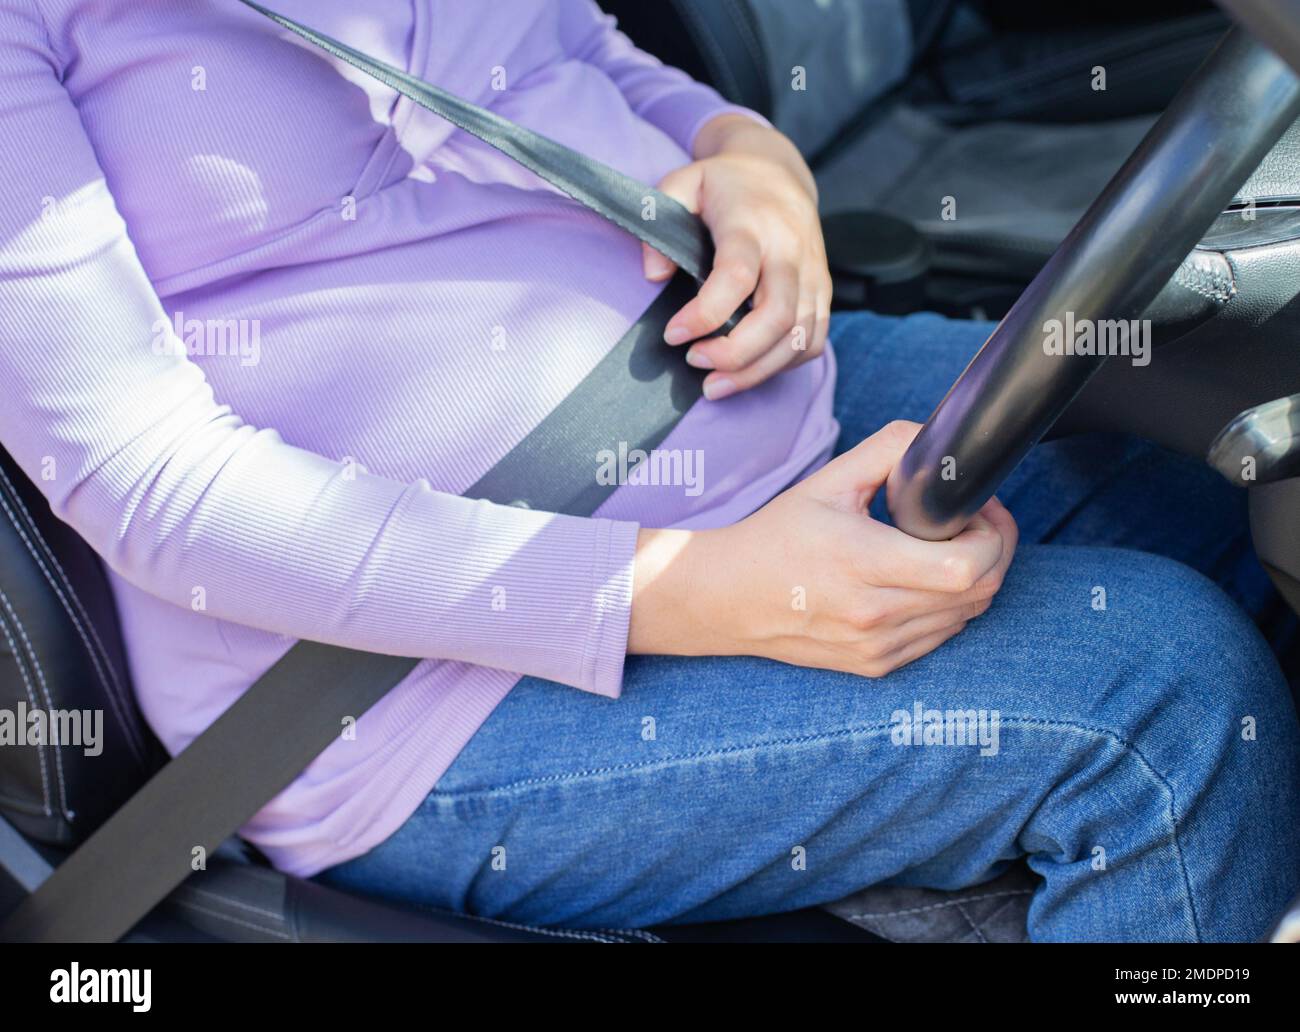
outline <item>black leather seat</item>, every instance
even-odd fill
[[[74,845],[111,814],[166,757],[144,722],[135,703],[110,588],[98,559],[70,528],[52,516],[47,503],[7,455],[0,450],[0,703],[13,710],[21,702],[33,708],[103,712],[103,754],[87,758],[80,748],[53,745],[0,750],[0,811],[19,831],[37,841],[64,847]]]

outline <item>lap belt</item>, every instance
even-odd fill
[[[164,767],[15,909],[0,928],[0,941],[107,942],[120,938],[192,873],[197,848],[210,855],[339,737],[343,717],[357,718],[407,676],[421,660],[369,653],[304,640],[296,644],[186,749]],[[709,235],[700,220],[671,198],[611,168],[247,0],[240,1],[503,152],[571,197],[669,257],[683,270],[569,396],[468,491],[465,496],[572,515],[590,516],[615,487],[596,483],[594,454],[616,440],[647,451],[661,442],[700,395],[702,375],[662,342],[662,330],[670,316],[690,299],[713,263]]]

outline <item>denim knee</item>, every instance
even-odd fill
[[[1284,813],[1288,824],[1300,802],[1300,728],[1291,694],[1271,649],[1250,618],[1218,585],[1179,562],[1142,553],[1126,555],[1126,590],[1140,590],[1141,596],[1124,607],[1136,620],[1122,635],[1129,655],[1112,659],[1117,676],[1114,690],[1099,697],[1096,719],[1112,728],[1169,784],[1175,821],[1180,823],[1201,806],[1223,811],[1216,819],[1221,834],[1237,834],[1247,823],[1276,825]],[[1286,850],[1295,850],[1294,833],[1271,838],[1257,827],[1248,833],[1264,851],[1272,841],[1293,843]]]
[[[1292,741],[1296,725],[1295,710],[1275,656],[1251,619],[1216,583],[1181,563],[1145,553],[1125,552],[1122,559],[1123,579],[1114,589],[1127,595],[1117,600],[1112,592],[1109,604],[1118,608],[1125,624],[1110,641],[1098,643],[1101,648],[1119,647],[1128,653],[1109,658],[1126,678],[1131,697],[1123,700],[1132,718],[1144,712],[1143,721],[1157,720],[1167,733],[1185,744],[1217,730],[1258,730],[1261,722]]]
[[[998,637],[1023,637],[1027,622],[1039,627],[1041,643],[1036,649],[1051,672],[1051,703],[1035,709],[1035,695],[1021,697],[1028,715],[1046,715],[1112,738],[1126,749],[1136,750],[1152,768],[1189,790],[1227,772],[1231,764],[1261,761],[1284,773],[1300,749],[1300,733],[1293,703],[1275,657],[1249,617],[1214,582],[1176,561],[1133,550],[1031,546],[1019,571],[1014,564],[1001,598],[985,618],[994,617]]]

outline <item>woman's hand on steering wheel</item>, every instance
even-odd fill
[[[880,677],[932,651],[986,611],[1001,586],[1019,537],[1013,517],[995,498],[986,504],[964,531],[949,541],[921,541],[872,518],[866,509],[918,431],[918,423],[893,422],[736,525],[708,531],[642,530],[637,547],[629,652],[761,656],[792,664]]]
[[[831,288],[813,178],[796,148],[784,135],[743,115],[725,114],[712,120],[696,135],[695,161],[666,175],[658,188],[701,216],[711,232],[715,246],[714,266],[696,296],[668,322],[664,339],[672,346],[695,340],[687,354],[688,363],[711,371],[703,383],[706,398],[717,400],[760,383],[779,372],[822,354],[830,316]],[[669,279],[676,266],[646,246],[645,272],[654,281]],[[753,307],[730,333],[713,337],[739,307],[752,296]]]

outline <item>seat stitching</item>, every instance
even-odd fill
[[[65,570],[39,530],[34,519],[4,469],[0,465],[0,479],[6,486],[14,504],[24,517],[33,537],[58,573],[68,594],[67,600],[62,595],[16,519],[5,503],[4,492],[0,492],[0,503],[58,596],[72,622],[77,629],[102,681],[113,689],[109,694],[116,713],[138,758],[143,764],[145,750],[134,723],[128,719],[125,711],[118,708],[119,701],[129,706],[130,698],[119,678],[93,622],[89,617]],[[69,598],[80,616],[80,623],[69,607]],[[99,649],[97,654],[86,633]]]
[[[34,537],[40,541],[43,550],[59,573],[67,590],[67,597],[60,589],[6,500],[6,492],[0,490],[0,506],[6,514],[61,603],[70,621],[76,629],[106,690],[106,694],[123,729],[127,740],[141,765],[145,765],[144,744],[136,738],[137,730],[121,707],[126,696],[119,697],[123,690],[98,634],[83,607],[65,571],[38,530],[35,523],[4,470],[0,466],[0,481],[7,486],[15,504],[25,517]],[[92,646],[87,630],[101,650],[103,662]],[[80,622],[69,603],[71,598],[81,616]]]
[[[224,912],[205,907],[191,900],[181,899],[171,899],[170,903],[179,907],[191,909],[218,919],[236,924],[262,932],[287,941],[293,941],[293,936],[279,929],[244,920]]]
[[[4,591],[0,588],[0,603],[9,615],[13,622],[30,658],[39,685],[47,707],[51,723],[54,715],[54,706],[40,661],[22,622]],[[67,793],[59,744],[51,741],[46,743],[52,752],[63,815],[65,819],[71,820],[67,798]]]
[[[561,938],[571,938],[587,941],[610,942],[618,942],[622,940],[595,932],[589,932],[577,930],[546,928],[484,917],[479,915],[462,914],[454,916],[464,917],[472,920],[502,927]]]
[[[1000,916],[1007,908],[1010,902],[1009,900],[1003,900],[995,905],[988,913],[983,920],[984,925],[987,926]],[[1027,935],[1027,927],[1021,922],[1016,922],[1023,933]],[[1019,941],[1027,941],[1023,936]],[[1032,893],[1034,890],[1032,889],[1027,891]]]
[[[7,486],[10,499],[24,518],[33,539],[57,572],[67,592],[67,599],[62,595],[51,574],[42,562],[15,515],[9,509],[5,501],[5,492],[0,492],[0,504],[53,588],[78,631],[102,681],[116,691],[117,696],[109,696],[129,738],[134,738],[137,729],[117,708],[117,701],[129,701],[129,695],[119,679],[102,641],[67,573],[43,535],[7,473],[0,465],[0,482]],[[137,755],[143,758],[143,741],[138,743]],[[92,648],[87,633],[99,650]],[[71,606],[76,606],[77,614],[71,612]],[[132,741],[133,749],[138,742]]]
[[[667,941],[651,932],[641,929],[601,929],[599,930],[613,935],[628,936],[633,937],[649,943],[665,943]]]
[[[451,912],[417,903],[417,908],[427,912],[456,917],[502,927],[561,938],[571,938],[589,941],[610,942],[620,942],[621,940],[592,932],[579,930],[557,929],[534,926],[471,914]]]
[[[959,899],[956,903],[957,910],[973,931],[980,942],[987,943],[987,939],[982,932],[976,923],[970,916],[963,905],[963,901]]]
[[[16,666],[25,685],[29,699],[34,707],[38,705],[28,672],[20,654],[17,643],[10,631],[7,621],[0,614],[0,629],[3,633],[13,654]],[[43,791],[43,805],[46,816],[53,816],[46,763],[44,751],[40,747],[36,751],[40,769]]]
[[[204,896],[229,906],[236,907],[264,916],[272,918],[278,921],[282,919],[282,914],[241,900],[229,898],[211,890],[192,885],[184,885],[184,891]]]

